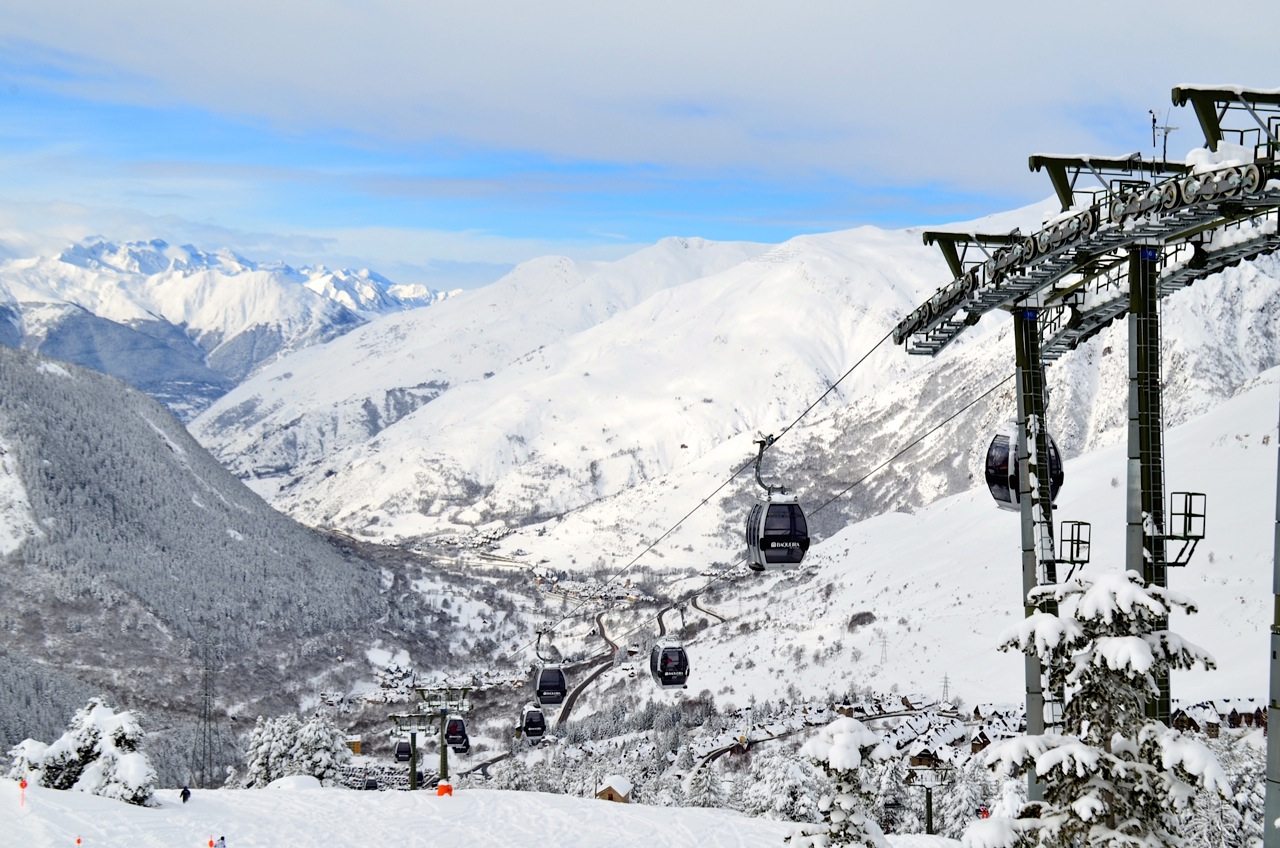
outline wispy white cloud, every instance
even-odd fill
[[[590,242],[590,234],[609,230],[635,242],[670,234],[755,238],[869,222],[896,224],[973,216],[979,203],[1021,204],[1049,194],[1045,179],[1026,170],[1027,154],[1042,152],[1128,153],[1150,144],[1147,110],[1165,108],[1173,85],[1192,81],[1274,87],[1274,60],[1266,49],[1242,49],[1241,32],[1266,33],[1280,24],[1280,6],[1269,0],[1221,0],[1210,14],[1199,0],[1137,0],[1122,7],[1096,0],[1063,5],[990,0],[961,3],[810,0],[789,4],[716,0],[621,5],[582,0],[459,3],[328,0],[175,4],[166,0],[124,0],[109,4],[46,0],[0,7],[0,116],[18,110],[0,134],[7,156],[31,156],[0,201],[69,199],[96,207],[123,206],[250,230],[325,232],[341,228],[500,233],[507,243]],[[1188,113],[1169,146],[1181,152],[1201,142]]]
[[[439,289],[469,288],[495,281],[518,263],[539,255],[570,255],[580,259],[615,259],[644,246],[604,234],[598,239],[571,242],[548,239],[513,239],[480,232],[437,230],[403,227],[373,227],[339,228],[299,232],[240,229],[168,215],[153,215],[131,207],[96,207],[64,202],[34,203],[0,203],[0,258],[20,258],[55,254],[71,244],[90,238],[126,241],[160,238],[173,244],[193,244],[206,249],[228,248],[257,261],[282,261],[296,265],[323,264],[337,268],[371,268],[400,283],[423,283]]]

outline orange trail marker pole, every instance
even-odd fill
[[[20,791],[20,807],[25,805],[25,790],[28,784],[25,778],[21,778],[19,783]]]

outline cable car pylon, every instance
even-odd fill
[[[1050,440],[1045,422],[1047,412],[1044,364],[1040,357],[1040,341],[1037,310],[1019,308],[1013,312],[1017,390],[1017,464],[1018,506],[1021,520],[1022,588],[1025,617],[1032,617],[1039,609],[1027,599],[1036,586],[1057,583],[1057,559],[1054,545]],[[1025,658],[1027,734],[1035,736],[1045,734],[1046,713],[1052,711],[1050,723],[1059,719],[1062,702],[1060,693],[1045,693],[1043,672],[1038,656],[1029,652]],[[1028,774],[1028,800],[1043,800],[1043,787],[1031,769]],[[1051,600],[1041,602],[1044,612],[1057,614],[1057,603]]]

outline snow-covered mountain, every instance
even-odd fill
[[[617,262],[577,266],[563,259],[528,263],[494,285],[453,298],[431,310],[382,319],[338,341],[281,361],[220,401],[191,425],[199,439],[281,508],[308,522],[382,539],[418,537],[500,519],[517,525],[564,513],[681,468],[735,436],[778,425],[829,387],[858,355],[873,345],[938,275],[942,263],[926,252],[910,250],[919,235],[867,229],[773,247],[669,240]],[[916,365],[903,357],[883,357],[843,389],[849,398],[899,379]],[[355,364],[336,379],[335,362]]]
[[[227,251],[208,253],[191,246],[174,246],[158,240],[120,244],[93,239],[71,247],[56,256],[9,260],[0,264],[0,341],[115,375],[157,398],[182,418],[190,418],[234,385],[280,355],[337,337],[377,316],[438,302],[447,295],[419,286],[401,286],[369,270],[332,270],[322,266],[296,268],[280,263],[257,263]]]
[[[993,427],[1014,416],[1010,322],[991,315],[937,359],[909,357],[885,338],[896,321],[949,277],[941,257],[921,244],[918,231],[863,229],[797,238],[772,248],[669,240],[618,262],[581,265],[550,259],[523,265],[502,281],[422,311],[381,318],[339,339],[283,358],[232,391],[192,423],[193,434],[267,499],[300,521],[386,543],[520,531],[510,547],[563,567],[613,562],[661,535],[696,499],[716,494],[679,536],[680,560],[693,565],[736,557],[742,518],[756,490],[749,469],[722,491],[716,487],[752,459],[756,433],[778,434],[799,419],[771,451],[762,476],[818,503],[836,499],[816,520],[818,535],[830,535],[853,521],[894,510],[909,510],[973,487]],[[1280,263],[1268,257],[1202,281],[1165,301],[1166,424],[1173,426],[1215,407],[1255,375],[1280,363]],[[1067,457],[1122,440],[1126,423],[1127,325],[1119,322],[1049,368],[1051,429]],[[864,484],[850,485],[940,425],[937,433]],[[1033,208],[976,225],[1009,228],[1041,211]]]

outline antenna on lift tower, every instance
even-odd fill
[[[1164,125],[1159,125],[1156,113],[1152,110],[1148,110],[1151,116],[1152,128],[1152,136],[1153,150],[1157,145],[1157,132],[1161,135],[1163,140],[1162,153],[1162,161],[1167,161],[1167,149],[1168,137],[1171,132],[1180,128],[1168,125],[1168,112],[1166,112],[1165,121]]]

